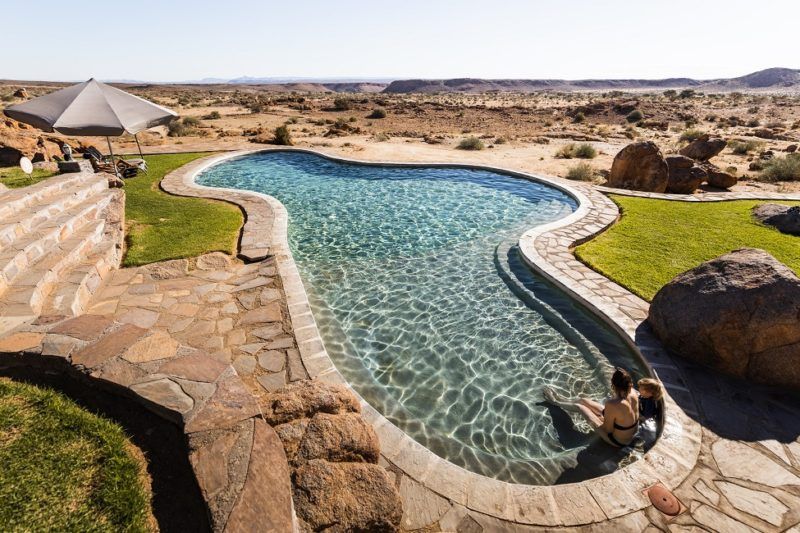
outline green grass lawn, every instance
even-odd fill
[[[83,409],[60,393],[0,378],[0,522],[4,531],[149,531],[154,529],[150,511],[150,497],[143,460],[132,453],[134,449],[120,426]]]
[[[208,153],[186,153],[144,156],[148,163],[149,173],[125,180],[127,232],[127,250],[123,266],[134,266],[171,259],[192,257],[213,251],[220,251],[235,255],[239,230],[243,222],[243,217],[239,208],[228,203],[210,200],[173,196],[166,193],[159,188],[160,181],[167,173]]]
[[[650,302],[660,287],[677,275],[705,261],[742,247],[751,247],[764,249],[800,274],[800,237],[783,234],[756,221],[751,214],[752,207],[768,201],[743,201],[700,203],[658,200],[612,195],[611,198],[621,207],[622,217],[613,227],[596,238],[578,247],[575,252],[581,261]]]
[[[58,172],[54,171],[39,169],[34,169],[31,175],[27,175],[18,167],[10,167],[8,168],[0,168],[0,183],[11,189],[25,187],[39,182],[51,177]]]

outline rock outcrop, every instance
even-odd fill
[[[669,349],[683,357],[733,376],[769,385],[800,389],[800,279],[787,267],[763,250],[744,248],[706,262],[677,276],[657,293],[650,308],[649,321],[656,334]]]
[[[698,161],[707,161],[718,154],[726,147],[727,143],[724,139],[716,137],[711,137],[706,134],[691,142],[679,151],[680,154]]]
[[[310,380],[296,382],[268,395],[262,405],[265,418],[274,428],[282,442],[293,473],[295,508],[303,530],[314,531],[397,531],[402,517],[402,507],[399,494],[385,469],[377,465],[380,452],[379,441],[373,429],[360,415],[360,403],[346,387]]]
[[[753,209],[753,213],[756,218],[766,224],[773,226],[780,231],[784,233],[800,236],[800,206],[791,206],[769,203],[758,205]]]
[[[667,192],[678,194],[691,194],[697,189],[706,178],[706,172],[701,168],[695,165],[694,160],[685,156],[677,155],[672,155],[665,158],[668,166],[669,174],[668,179]]]
[[[629,144],[616,155],[606,185],[612,187],[652,192],[666,192],[668,183],[669,171],[668,166],[657,145],[650,141]]]

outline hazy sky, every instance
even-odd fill
[[[435,78],[460,77],[523,78],[596,78],[689,76],[699,78],[730,77],[773,66],[800,68],[799,0],[672,0],[659,2],[651,0],[528,0],[395,0],[288,0],[278,1],[232,0],[42,1],[2,0],[3,29],[0,33],[0,78],[53,80],[130,79],[161,81],[237,76]]]

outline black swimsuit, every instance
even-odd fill
[[[625,427],[626,426],[621,426],[614,422],[614,430],[624,431],[636,428],[638,425],[638,418],[632,425]],[[609,440],[615,445],[621,448],[629,445],[631,443],[623,444],[617,441],[612,431],[608,433]],[[602,413],[604,417],[605,410],[603,409]]]

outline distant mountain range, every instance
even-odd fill
[[[646,90],[659,90],[692,88],[703,91],[768,91],[800,93],[800,69],[771,68],[735,78],[701,80],[689,78],[645,79],[596,79],[574,80],[548,79],[492,79],[470,78],[442,79],[414,79],[406,80],[335,78],[330,79],[308,78],[266,78],[244,77],[232,79],[207,78],[186,84],[245,85],[269,86],[269,90],[280,92],[288,91],[311,92],[356,92],[419,93],[446,92],[459,93],[510,92],[569,91]]]
[[[278,92],[295,91],[299,92],[398,93],[467,93],[508,92],[527,93],[545,91],[599,91],[622,90],[637,91],[693,88],[700,91],[711,92],[753,91],[768,92],[800,93],[800,69],[770,68],[739,77],[704,80],[688,78],[671,78],[654,80],[642,79],[596,79],[574,80],[544,79],[488,79],[474,78],[393,80],[385,78],[331,78],[241,77],[232,79],[216,78],[167,83],[156,83],[133,80],[111,80],[112,83],[131,86],[164,85],[216,85],[257,86],[263,90]],[[7,83],[12,80],[0,80]]]
[[[636,79],[616,79],[558,80],[538,79],[499,80],[483,79],[407,80],[392,81],[383,91],[389,93],[415,93],[448,92],[480,93],[493,91],[504,92],[571,91],[673,89],[692,88],[705,91],[732,91],[765,90],[793,92],[800,92],[800,70],[781,68],[771,68],[735,78],[707,80],[699,80],[688,78],[673,78],[656,80]]]

